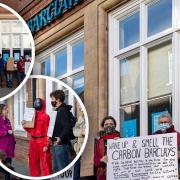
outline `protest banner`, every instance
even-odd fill
[[[126,138],[115,140],[108,140],[107,145],[107,154],[108,158],[107,169],[107,180],[114,180],[118,179],[129,180],[153,180],[157,179],[170,180],[178,180],[178,164],[177,141],[177,133],[168,133],[170,134],[165,134],[148,136],[144,137]]]
[[[51,179],[52,180],[73,180],[73,171],[74,167],[72,167],[72,168],[66,171],[58,176]]]
[[[23,126],[23,127],[28,128],[34,128],[34,122],[35,112],[34,108],[27,108],[26,106],[23,119],[25,122]]]

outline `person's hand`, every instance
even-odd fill
[[[8,130],[8,134],[13,134],[13,131],[12,130]]]
[[[21,121],[22,126],[25,125],[26,121],[24,120]]]
[[[120,139],[120,137],[115,137],[114,140],[116,140]]]
[[[106,165],[108,161],[108,157],[107,156],[103,156],[100,160],[102,162],[106,163]]]
[[[43,150],[44,153],[48,151],[48,147],[46,145],[45,147],[44,145]]]
[[[61,141],[60,137],[55,137],[56,139],[55,144],[58,145],[59,145]]]
[[[82,129],[81,133],[84,137],[85,135],[85,129]]]

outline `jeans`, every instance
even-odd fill
[[[0,168],[0,172],[1,172],[5,175],[5,179],[3,180],[10,180],[11,178],[10,177],[10,173],[5,170],[1,167]]]
[[[18,72],[18,84],[20,85],[23,80],[24,80],[25,76],[24,72]]]
[[[80,176],[80,168],[81,160],[81,156],[76,162],[74,165],[74,169],[73,180],[79,180]]]
[[[12,88],[13,84],[13,74],[11,73],[7,73],[7,86]]]
[[[53,145],[52,149],[53,157],[53,172],[55,173],[61,170],[66,167],[69,163],[69,149],[70,149],[69,145],[65,144],[61,145]]]

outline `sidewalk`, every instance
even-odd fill
[[[14,90],[16,89],[14,88],[1,88],[0,86],[0,98],[1,98],[7,95],[13,91]]]

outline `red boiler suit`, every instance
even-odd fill
[[[45,176],[52,174],[52,158],[50,150],[50,144],[48,140],[47,133],[49,125],[50,118],[49,117],[45,112],[46,104],[45,106],[45,101],[41,99],[43,103],[43,106],[40,111],[37,111],[35,117],[35,124],[34,128],[25,128],[26,131],[30,134],[31,138],[30,137],[29,152],[29,162],[30,174],[31,176],[35,176],[37,177],[42,175]],[[48,147],[48,151],[47,152],[43,152],[43,149],[45,146]],[[42,172],[41,174],[41,170],[42,168]]]

